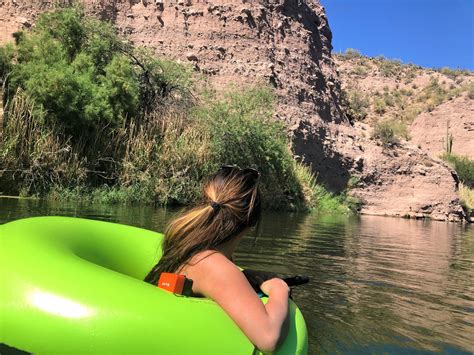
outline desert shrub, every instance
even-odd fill
[[[351,48],[347,48],[344,53],[345,57],[349,59],[360,58],[362,56],[359,50]]]
[[[467,93],[468,97],[472,100],[474,100],[474,83],[470,83],[467,90],[468,90]]]
[[[419,67],[416,66],[412,64],[408,64],[405,69],[404,75],[405,77],[405,82],[408,84],[412,82],[416,77],[418,72]]]
[[[469,70],[458,69],[454,69],[447,67],[442,67],[444,68],[437,69],[437,71],[453,80],[455,80],[460,76],[468,75],[470,74]]]
[[[383,120],[377,122],[374,127],[372,137],[381,141],[384,147],[388,147],[394,144],[398,143],[400,138],[409,139],[409,137],[406,125],[402,122],[394,120]]]
[[[473,160],[466,156],[460,156],[453,154],[444,153],[441,157],[445,161],[449,163],[456,171],[460,179],[464,184],[470,188],[474,188],[474,160]]]
[[[403,89],[403,88],[399,90],[400,94],[407,96],[411,96],[413,95],[413,91],[409,89]]]
[[[395,101],[394,96],[392,96],[390,92],[384,92],[383,95],[383,100],[386,106],[394,107],[395,105]]]
[[[358,76],[362,78],[364,78],[368,75],[368,71],[366,67],[362,65],[358,65],[353,68],[353,70],[348,74]]]
[[[423,112],[423,108],[416,104],[410,104],[412,105],[407,105],[400,113],[403,122],[405,122],[409,124],[413,122],[416,117],[421,113]]]
[[[386,111],[386,105],[387,107],[385,100],[379,97],[376,97],[373,102],[373,108],[376,113],[380,115],[383,115]]]
[[[395,90],[391,92],[385,92],[383,96],[384,101],[387,106],[402,108],[402,110],[405,104],[406,100],[406,99],[403,95],[401,91],[402,90]]]
[[[437,106],[443,102],[448,99],[449,95],[448,91],[443,88],[439,83],[437,79],[433,77],[428,85],[424,88],[422,90],[417,96],[416,100],[421,103],[424,103],[429,111],[431,111]]]
[[[388,77],[392,77],[401,74],[402,68],[402,64],[400,60],[390,60],[389,59],[385,60],[379,61],[379,70],[382,76]]]
[[[370,102],[366,95],[357,91],[350,91],[347,98],[348,104],[349,114],[354,118],[358,120],[364,119],[367,115],[367,110],[370,104]]]

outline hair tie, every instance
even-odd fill
[[[211,202],[211,207],[213,208],[214,212],[218,212],[220,210],[221,206],[220,204],[214,201]]]

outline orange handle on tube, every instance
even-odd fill
[[[180,275],[171,273],[167,273],[163,272],[160,276],[157,286],[160,288],[164,289],[177,294],[182,294],[186,277],[184,275]]]

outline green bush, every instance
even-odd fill
[[[380,60],[378,66],[379,64],[379,70],[382,76],[389,77],[393,77],[401,74],[402,70],[403,70],[402,63],[400,60],[396,60],[387,59],[383,60]]]
[[[364,78],[368,75],[368,71],[366,67],[362,65],[358,65],[353,68],[353,70],[348,74],[358,76],[362,78]]]
[[[345,51],[344,56],[349,59],[359,58],[362,57],[362,56],[359,50],[351,48],[347,48]]]
[[[379,97],[376,97],[373,102],[373,104],[374,110],[377,114],[382,115],[386,112],[386,105],[387,107],[385,100]]]
[[[470,83],[468,87],[468,94],[467,94],[470,99],[473,100],[474,100],[474,83]]]
[[[406,125],[402,122],[394,120],[384,120],[376,123],[374,129],[372,136],[374,138],[381,140],[383,146],[388,147],[394,144],[398,143],[400,138],[409,139],[409,137]]]
[[[448,67],[444,67],[440,69],[437,69],[437,71],[453,80],[455,80],[460,76],[469,75],[471,71],[467,70],[459,69],[453,69]]]
[[[317,206],[317,201],[304,195],[304,183],[297,178],[295,162],[288,147],[289,143],[285,127],[282,123],[274,120],[274,96],[271,90],[267,88],[249,88],[244,91],[231,91],[221,100],[212,99],[194,112],[201,128],[208,129],[210,153],[213,167],[208,170],[213,170],[222,164],[236,164],[242,166],[252,166],[258,168],[262,175],[262,190],[266,198],[267,203],[275,208],[282,209],[292,205],[301,207],[305,205],[305,197],[312,201],[313,207]]]
[[[370,102],[366,95],[357,91],[350,91],[347,99],[348,101],[349,114],[354,118],[358,120],[364,119],[368,115],[367,111],[369,107]]]
[[[110,23],[105,22],[86,17],[80,8],[69,8],[42,14],[33,30],[19,35],[13,56],[1,60],[3,71],[9,70],[6,96],[11,99],[19,87],[36,103],[37,112],[33,112],[34,116],[43,111],[48,112],[45,123],[51,126],[62,126],[72,137],[80,137],[84,130],[93,131],[103,127],[111,129],[121,126],[126,120],[135,120],[141,111],[145,111],[156,105],[159,98],[171,96],[177,83],[163,75],[163,66],[166,62],[157,61],[141,52],[135,53],[132,47],[115,34],[115,30]],[[7,46],[0,53],[0,59],[6,57]]]
[[[466,156],[460,156],[453,154],[444,153],[441,157],[445,161],[449,163],[456,171],[460,179],[464,184],[470,188],[474,188],[474,160],[473,160]]]
[[[12,44],[7,44],[6,46],[2,47],[0,47],[0,80],[4,81],[3,80],[7,75],[10,71],[13,63],[12,62],[14,54],[14,48]]]

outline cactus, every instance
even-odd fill
[[[449,119],[447,122],[446,129],[446,133],[445,150],[446,154],[451,155],[452,151],[453,144],[454,138],[452,134],[452,133],[449,132]]]

